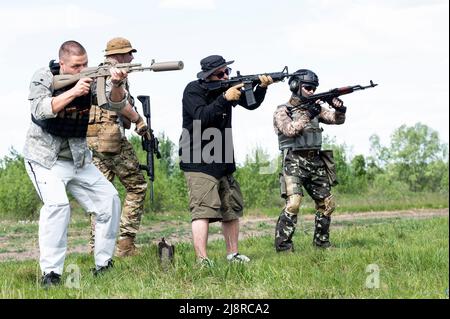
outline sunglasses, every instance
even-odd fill
[[[307,91],[314,91],[312,92],[316,91],[316,87],[314,86],[304,85],[303,88]]]
[[[227,68],[223,71],[222,71],[212,74],[213,75],[219,78],[222,78],[226,75],[224,74],[229,75],[231,72],[231,68]]]

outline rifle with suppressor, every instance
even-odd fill
[[[146,153],[147,165],[140,165],[140,169],[145,170],[150,181],[150,194],[152,203],[154,198],[153,187],[153,183],[155,178],[154,169],[154,154],[158,159],[162,157],[159,151],[159,143],[158,139],[154,135],[153,130],[151,127],[150,99],[151,97],[144,95],[140,95],[136,97],[142,104],[143,112],[146,119],[148,129],[148,133],[141,137],[143,150],[147,152]]]
[[[379,84],[374,84],[372,80],[370,80],[370,85],[366,86],[357,85],[331,89],[327,92],[320,93],[312,95],[307,97],[301,95],[300,99],[303,103],[303,105],[309,105],[314,103],[318,100],[326,101],[331,106],[333,98],[339,97],[339,96],[352,93],[359,90],[363,90],[369,88],[373,88]]]
[[[152,59],[151,65],[147,67],[143,67],[141,63],[121,63],[113,65],[101,65],[97,67],[91,67],[83,69],[80,73],[74,75],[66,74],[53,76],[53,87],[55,91],[75,83],[82,78],[97,78],[96,89],[97,101],[99,106],[107,104],[105,88],[106,84],[106,79],[110,74],[110,68],[113,67],[124,70],[128,73],[139,71],[152,71],[157,72],[177,70],[183,69],[184,65],[182,61],[156,62]]]
[[[214,90],[222,88],[228,88],[236,85],[242,83],[244,84],[243,89],[246,99],[247,105],[250,106],[256,104],[253,89],[257,84],[260,84],[259,75],[265,75],[270,76],[275,82],[280,81],[284,81],[285,77],[297,76],[306,74],[306,72],[298,72],[289,74],[287,65],[281,72],[267,73],[262,73],[258,75],[241,75],[239,70],[236,77],[232,77],[227,80],[213,81],[205,81],[201,83],[209,90]]]

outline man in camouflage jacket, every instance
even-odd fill
[[[279,140],[279,147],[282,152],[283,160],[282,172],[280,176],[281,194],[286,202],[276,224],[275,243],[275,251],[294,251],[294,246],[292,241],[297,221],[297,215],[302,201],[304,188],[314,201],[316,210],[313,244],[318,247],[326,248],[330,246],[329,231],[332,213],[335,209],[335,202],[333,196],[330,192],[332,184],[324,158],[324,153],[321,149],[322,141],[322,129],[318,123],[333,124],[344,124],[346,108],[341,100],[337,98],[332,99],[331,107],[322,106],[322,100],[307,104],[303,102],[302,97],[313,95],[319,84],[317,75],[309,70],[303,69],[297,71],[298,76],[294,76],[289,79],[289,84],[292,95],[287,103],[279,106],[274,114],[274,127]]]
[[[93,162],[109,181],[113,181],[116,175],[127,191],[122,211],[119,236],[117,247],[116,256],[123,257],[134,255],[136,251],[135,241],[144,209],[144,200],[146,195],[147,183],[139,167],[139,162],[136,154],[131,144],[125,136],[125,129],[130,129],[130,121],[136,125],[135,131],[140,135],[146,134],[148,128],[143,119],[135,109],[133,97],[129,94],[127,107],[119,113],[101,108],[93,105],[90,111],[88,134],[87,140],[89,148],[93,151]],[[114,65],[118,63],[130,63],[133,59],[133,54],[136,50],[126,38],[117,37],[108,41],[105,52],[105,64]],[[94,247],[94,223],[91,218],[91,233],[90,248]],[[129,92],[129,83],[127,79],[123,84],[125,90]]]

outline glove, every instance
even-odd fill
[[[343,101],[340,99],[336,97],[337,98],[333,98],[331,102],[331,106],[336,109],[337,108],[339,108],[343,106]]]
[[[135,131],[138,135],[143,136],[147,133],[148,129],[148,127],[143,118],[139,115],[139,119],[134,123],[136,124]]]
[[[244,84],[242,83],[239,84],[229,88],[228,90],[223,93],[224,98],[228,101],[236,101],[240,99],[241,93],[240,88],[242,88]]]
[[[263,75],[258,75],[260,82],[259,86],[263,88],[265,88],[267,87],[274,82],[271,76]]]
[[[308,107],[307,112],[310,118],[311,119],[312,119],[321,113],[321,105],[317,103],[313,103],[315,104],[312,104]]]

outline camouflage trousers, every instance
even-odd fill
[[[303,151],[299,152],[290,150],[284,153],[283,160],[283,171],[280,175],[280,182],[281,196],[287,201],[283,209],[277,222],[275,237],[275,247],[277,251],[288,250],[294,250],[292,239],[297,221],[297,216],[304,194],[303,189],[307,192],[315,202],[316,213],[315,226],[315,230],[313,242],[317,245],[329,243],[329,226],[331,221],[330,216],[335,208],[334,198],[331,194],[331,186],[324,163],[320,156],[319,151]]]
[[[127,191],[122,210],[120,226],[119,239],[126,237],[130,237],[134,239],[138,231],[140,224],[142,215],[144,211],[144,204],[147,188],[147,183],[139,167],[139,162],[131,144],[126,138],[122,138],[120,154],[110,154],[100,153],[96,151],[96,138],[88,138],[88,143],[93,152],[93,162],[109,181],[113,181],[114,177],[117,177]],[[94,229],[95,225],[91,217],[91,228]],[[91,234],[91,245],[93,242],[93,237],[94,231]]]

